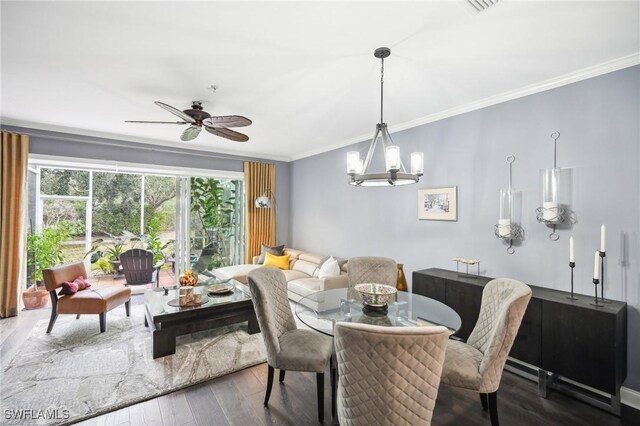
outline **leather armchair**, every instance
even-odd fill
[[[50,333],[59,314],[76,314],[78,319],[81,314],[99,314],[100,332],[106,331],[106,312],[124,303],[127,316],[130,316],[130,307],[131,289],[123,287],[107,287],[96,289],[90,288],[79,291],[72,295],[63,295],[59,297],[57,291],[65,281],[72,281],[79,276],[87,278],[86,270],[83,262],[79,262],[45,269],[43,273],[44,282],[52,301],[51,318],[46,333]]]

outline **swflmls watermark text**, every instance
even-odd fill
[[[17,409],[4,409],[4,420],[66,420],[70,418],[70,414],[68,409],[40,409],[21,408]]]

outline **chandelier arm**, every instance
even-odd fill
[[[361,174],[366,174],[368,170],[370,164],[372,160],[373,154],[375,150],[375,145],[376,147],[378,137],[380,133],[381,129],[379,123],[376,127],[375,133],[369,148]]]

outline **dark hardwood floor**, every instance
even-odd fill
[[[275,381],[268,409],[263,406],[267,367],[265,363],[211,381],[114,411],[79,423],[81,425],[111,426],[122,425],[143,426],[220,425],[317,425],[316,380],[314,373],[287,372],[284,385]],[[619,418],[554,391],[547,400],[538,397],[535,383],[509,373],[505,371],[498,394],[499,415],[502,425],[604,425],[640,425],[640,418],[637,411],[624,406],[623,418]],[[488,413],[482,410],[477,393],[441,385],[433,418],[432,425],[489,425]],[[48,318],[50,310],[28,311],[16,318],[0,320],[0,351],[3,370],[37,321]],[[325,424],[331,424],[330,385],[327,371],[325,385]]]

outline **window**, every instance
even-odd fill
[[[165,267],[165,284],[176,282],[180,272],[190,268],[198,261],[209,269],[241,262],[244,245],[243,216],[243,188],[241,174],[222,173],[218,176],[208,170],[199,172],[167,168],[167,174],[157,174],[155,170],[133,165],[119,168],[100,164],[76,168],[71,161],[51,161],[43,159],[35,159],[30,162],[28,186],[29,194],[29,211],[28,276],[31,283],[42,279],[42,269],[55,264],[82,261],[95,276],[118,278],[119,268],[118,255],[129,248],[140,247],[152,250],[167,261]],[[199,259],[202,251],[207,246],[214,247],[213,254],[208,258]],[[50,251],[46,253],[42,245],[35,245],[38,240]]]

